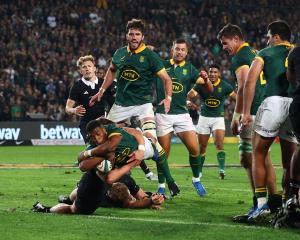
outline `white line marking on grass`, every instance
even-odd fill
[[[173,224],[186,225],[207,226],[213,227],[234,228],[249,229],[258,230],[256,229],[263,230],[270,229],[270,228],[259,226],[251,225],[253,226],[238,224],[228,224],[218,223],[202,222],[186,221],[182,221],[167,219],[162,219],[142,218],[136,218],[124,217],[110,216],[90,215],[81,215],[81,217],[86,218],[92,218],[110,220],[126,221],[147,222],[156,223]],[[14,213],[18,212],[22,213],[31,214],[33,213],[31,212],[19,210],[15,210],[17,211],[13,211]],[[0,209],[0,211],[9,213],[10,211],[6,209]],[[47,213],[49,215],[53,215],[51,216],[59,215],[57,214]],[[46,214],[44,213],[34,213],[37,214]]]
[[[109,220],[131,221],[147,222],[158,223],[172,224],[189,225],[205,226],[230,228],[234,228],[253,229],[269,229],[269,228],[258,226],[253,226],[234,224],[231,225],[229,224],[216,223],[202,222],[185,221],[181,221],[166,219],[161,219],[141,218],[137,218],[121,217],[107,216],[93,215],[89,215],[88,218],[97,218]]]
[[[147,218],[123,217],[111,216],[89,215],[77,215],[75,216],[80,216],[84,218],[94,218],[103,219],[111,221],[111,220],[126,221],[140,222],[159,223],[170,224],[189,225],[204,226],[215,227],[232,228],[251,229],[255,230],[257,229],[262,230],[271,229],[267,227],[265,227],[252,225],[252,226],[240,224],[229,224],[219,223],[201,222],[185,221],[181,221],[170,219],[161,219]],[[24,211],[16,210],[18,211],[14,211],[14,213],[19,212],[21,213],[32,214],[32,212]],[[50,213],[47,213],[47,215],[57,216],[61,214]],[[8,210],[0,209],[0,211],[5,212],[11,212]],[[46,214],[44,213],[34,213],[37,214]],[[68,214],[63,214],[66,215]]]

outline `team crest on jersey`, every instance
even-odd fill
[[[209,107],[214,107],[214,108],[219,106],[220,104],[220,100],[213,98],[209,98],[205,100],[205,105]]]
[[[140,77],[140,76],[137,71],[133,68],[128,66],[127,67],[125,66],[121,72],[121,77],[126,80],[131,81],[135,81],[139,79]]]
[[[179,93],[183,91],[183,85],[177,82],[173,82],[172,85],[173,93]]]
[[[218,87],[218,92],[221,93],[222,92],[222,88],[220,87]]]
[[[144,56],[140,56],[139,61],[139,62],[143,63],[145,60]]]
[[[183,69],[183,70],[182,74],[185,75],[187,75],[187,69]]]

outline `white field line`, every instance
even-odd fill
[[[69,164],[7,164],[3,163],[1,164],[0,165],[0,169],[31,169],[50,168],[77,168],[76,166]],[[169,164],[169,167],[172,168],[190,168],[190,165],[186,164]],[[238,164],[229,164],[225,166],[228,168],[240,168],[242,167]],[[204,167],[218,167],[218,165],[216,164],[205,164]],[[274,167],[277,168],[282,168],[281,165],[277,164],[274,164]],[[154,164],[150,163],[152,164],[148,164],[147,163],[148,167],[153,168],[155,167]]]
[[[168,224],[185,225],[206,226],[213,227],[232,228],[249,229],[258,230],[256,229],[263,230],[270,229],[270,228],[259,226],[252,225],[252,226],[240,224],[230,224],[216,223],[204,222],[186,221],[182,221],[167,219],[162,219],[142,218],[138,218],[111,216],[90,215],[88,216],[80,216],[84,218],[89,218],[102,219],[110,221],[112,220],[116,221],[123,221],[144,222],[151,223]],[[17,210],[16,212],[24,213],[27,214],[31,214],[30,212],[26,211],[21,211]],[[5,212],[9,212],[8,210],[0,209],[0,211]],[[34,213],[37,214],[43,214],[41,213]],[[56,215],[54,214],[48,214],[51,215]]]

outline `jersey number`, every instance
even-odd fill
[[[265,78],[264,79],[264,74],[262,71],[260,74],[260,83],[261,85],[265,85],[267,82]]]
[[[115,160],[117,163],[121,163],[122,162],[127,158],[130,153],[130,148],[125,148],[120,154],[116,155]]]

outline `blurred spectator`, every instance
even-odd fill
[[[162,1],[158,0],[145,1],[141,0],[109,0],[63,1],[53,0],[49,1],[27,0],[5,0],[0,2],[0,95],[0,120],[5,121],[10,118],[5,115],[7,110],[14,115],[13,119],[22,120],[29,117],[24,115],[33,106],[36,112],[40,111],[51,120],[59,118],[65,120],[78,120],[65,115],[60,111],[61,105],[65,105],[70,87],[79,76],[76,66],[76,61],[80,56],[91,54],[96,57],[99,68],[99,78],[103,70],[108,66],[109,58],[117,47],[125,43],[125,38],[123,26],[130,18],[140,18],[145,19],[147,25],[147,43],[153,45],[162,58],[168,58],[170,51],[166,46],[170,46],[173,39],[184,36],[192,46],[189,59],[196,67],[204,68],[213,63],[221,65],[222,75],[226,81],[231,81],[228,57],[222,50],[216,36],[220,29],[229,21],[242,27],[250,44],[258,49],[266,47],[265,31],[268,23],[276,19],[284,19],[290,24],[293,34],[292,41],[297,42],[300,36],[299,13],[300,8],[297,0],[274,1],[270,0],[225,0],[221,1],[203,0]],[[231,110],[229,106],[226,115],[231,119]],[[20,105],[14,101],[10,102],[12,98],[19,99]],[[54,114],[48,114],[49,107],[49,103]]]

